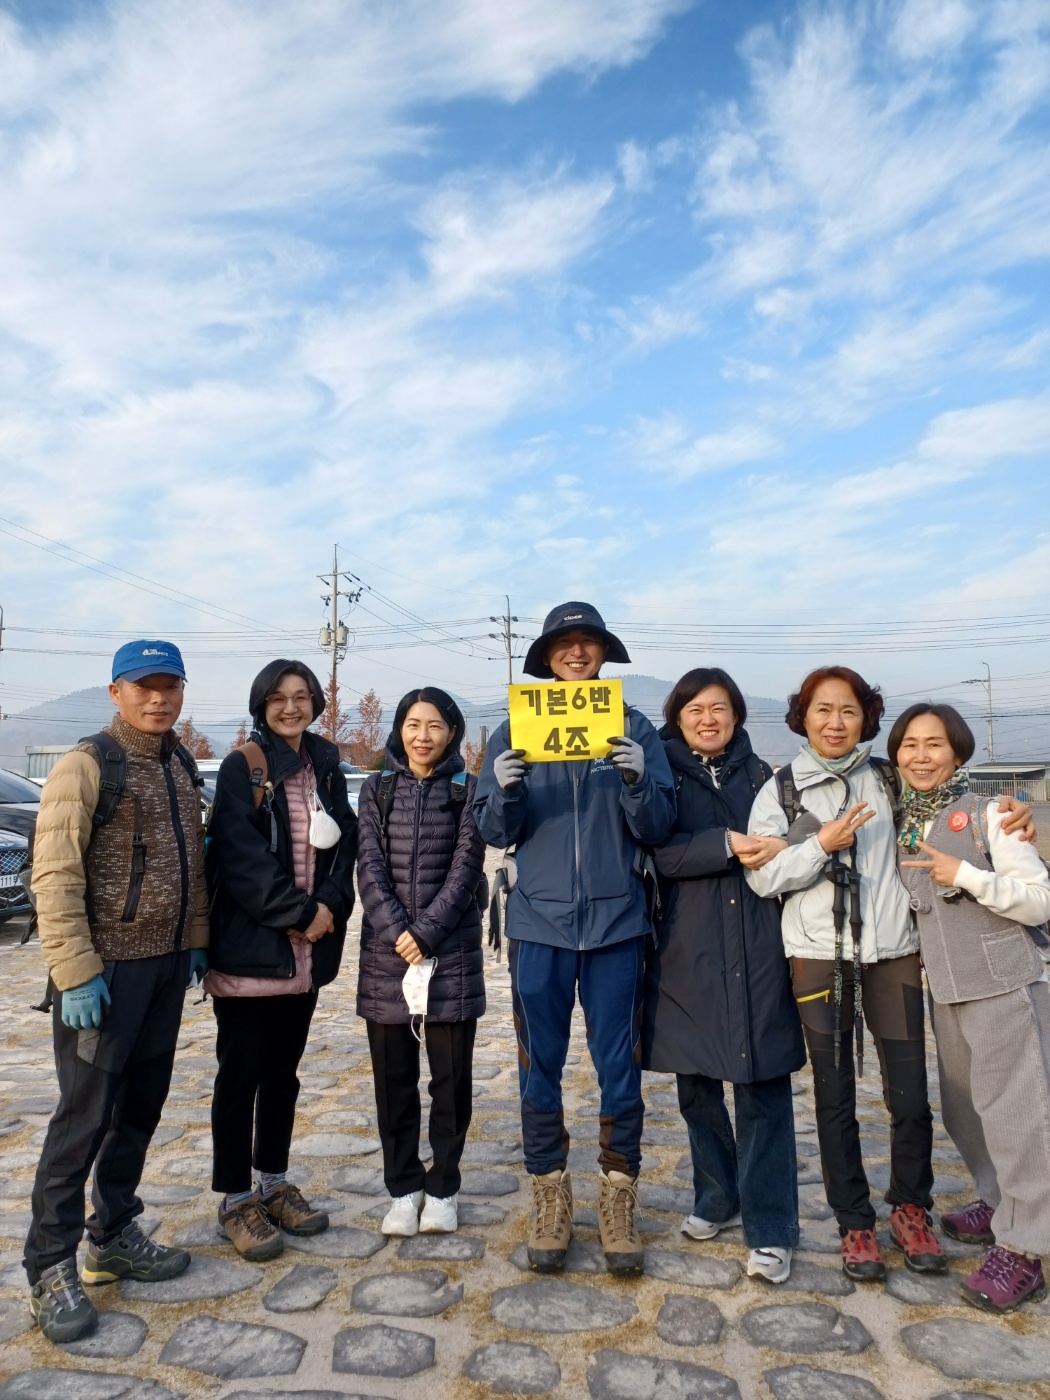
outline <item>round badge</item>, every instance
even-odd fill
[[[948,825],[951,831],[958,832],[963,830],[969,825],[969,817],[966,812],[958,811],[949,816]]]

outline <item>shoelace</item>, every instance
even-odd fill
[[[936,1252],[940,1249],[930,1227],[925,1211],[920,1214],[915,1211],[902,1207],[896,1214],[896,1220],[902,1233],[908,1236],[911,1243]]]
[[[258,1202],[247,1202],[238,1208],[237,1212],[245,1229],[254,1238],[263,1239],[271,1236],[274,1228]]]
[[[1026,1271],[1017,1255],[1000,1246],[993,1246],[978,1271],[978,1275],[988,1279],[992,1283],[1016,1292],[1023,1284]]]
[[[856,1256],[865,1256],[871,1259],[879,1257],[878,1249],[874,1231],[853,1230],[848,1232],[843,1236],[842,1242],[849,1254]]]
[[[293,1210],[308,1214],[312,1212],[312,1209],[304,1196],[296,1185],[289,1183],[279,1189],[270,1200],[282,1198],[285,1205]],[[402,1199],[413,1199],[410,1197]]]
[[[959,1213],[959,1217],[965,1226],[975,1230],[979,1227],[987,1225],[987,1219],[990,1209],[984,1201],[976,1201]]]
[[[136,1224],[132,1223],[123,1231],[123,1238],[132,1249],[147,1256],[150,1260],[155,1260],[161,1256],[162,1250],[154,1241],[144,1234]]]
[[[61,1310],[75,1309],[84,1298],[83,1292],[78,1275],[74,1269],[67,1265],[62,1265],[60,1271],[50,1283],[50,1292],[57,1301]]]
[[[402,1208],[415,1210],[415,1200],[413,1195],[410,1193],[395,1199],[392,1203],[393,1208]]]
[[[536,1202],[537,1214],[537,1232],[542,1237],[555,1236],[559,1231],[560,1218],[567,1214],[567,1203],[560,1184],[548,1183],[539,1188]]]
[[[633,1212],[636,1196],[636,1189],[632,1184],[612,1188],[613,1194],[604,1201],[602,1209],[602,1215],[612,1242],[630,1238],[633,1233]]]

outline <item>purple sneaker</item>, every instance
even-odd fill
[[[1000,1313],[1012,1310],[1029,1301],[1037,1301],[1044,1297],[1046,1292],[1041,1262],[998,1246],[992,1246],[979,1268],[961,1283],[961,1294],[966,1301],[981,1309]]]
[[[945,1234],[960,1242],[974,1244],[993,1245],[996,1241],[990,1225],[995,1210],[981,1199],[940,1217],[941,1226]]]

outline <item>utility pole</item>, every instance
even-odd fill
[[[986,744],[989,763],[994,762],[994,722],[992,688],[992,677],[989,663],[983,662],[986,672],[986,678],[975,678],[962,682],[966,684],[976,684],[984,686],[986,691],[987,707],[986,723],[987,727],[987,739]]]
[[[331,652],[331,690],[330,739],[337,743],[338,717],[338,662],[345,657],[349,635],[348,628],[339,618],[339,598],[345,598],[351,607],[358,601],[361,595],[361,589],[339,589],[340,580],[353,580],[353,575],[338,570],[338,544],[333,545],[332,574],[318,576],[329,589],[329,594],[323,597],[323,602],[330,607],[330,622],[319,630],[319,643],[321,648]]]
[[[518,617],[512,615],[510,609],[509,595],[505,595],[506,607],[506,613],[501,616],[490,616],[490,621],[501,624],[501,632],[489,634],[491,638],[503,641],[506,651],[508,674],[508,685],[513,684],[512,662],[513,658],[513,642],[519,639],[519,635],[511,631],[512,623],[519,621]]]

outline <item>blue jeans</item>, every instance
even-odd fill
[[[599,1080],[600,1091],[598,1164],[606,1171],[617,1170],[636,1178],[640,1167],[644,1106],[641,1091],[641,1058],[640,1035],[644,957],[644,938],[632,938],[602,949],[579,951],[511,938],[508,953],[518,1047],[523,1143],[526,1167],[530,1174],[545,1174],[566,1167],[569,1139],[563,1116],[561,1079],[569,1044],[570,1026],[577,988],[584,1013],[588,1046]]]
[[[694,1215],[709,1221],[722,1223],[741,1212],[745,1242],[751,1249],[775,1246],[794,1248],[799,1240],[797,1170],[790,1074],[749,1084],[734,1084],[736,1139],[725,1103],[723,1081],[696,1074],[677,1074],[679,1106],[688,1127],[695,1189]]]

